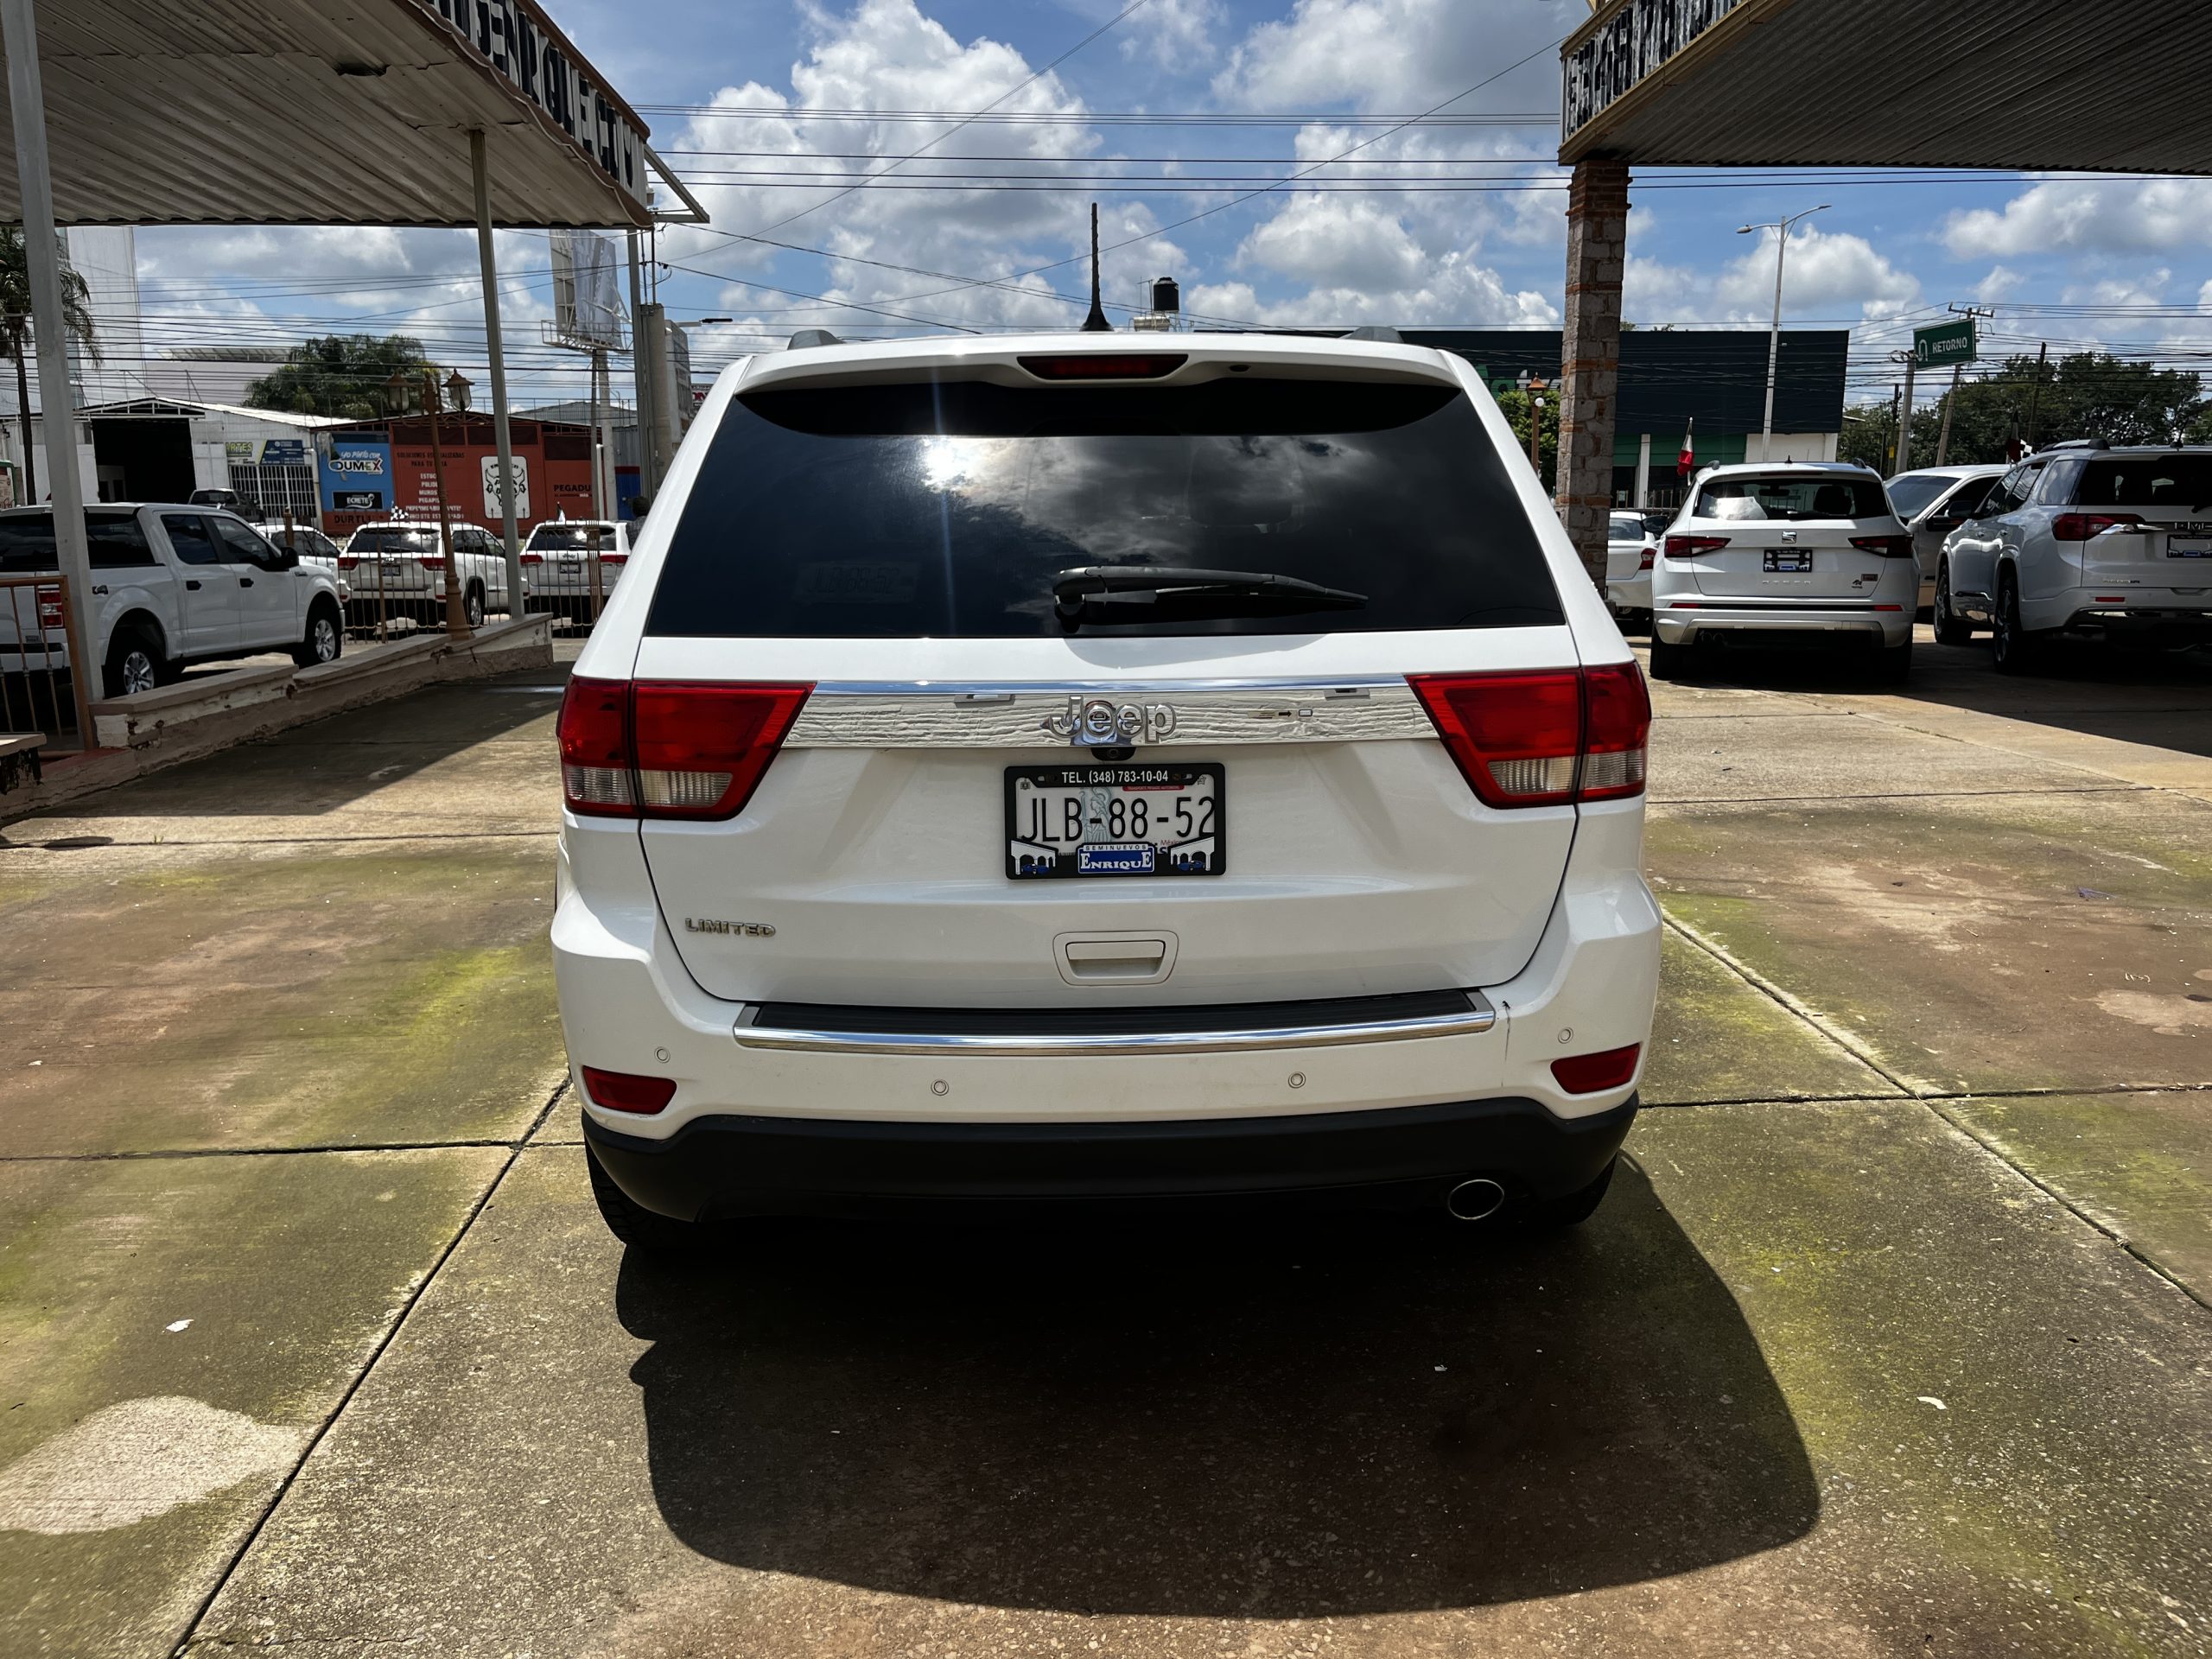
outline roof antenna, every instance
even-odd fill
[[[1080,332],[1112,332],[1112,327],[1103,312],[1102,304],[1098,246],[1097,206],[1095,202],[1090,206],[1091,290],[1090,310]]]

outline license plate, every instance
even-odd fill
[[[2167,546],[2167,556],[2179,558],[2212,558],[2212,538],[2197,538],[2170,537]]]
[[[1765,550],[1764,556],[1764,570],[1767,573],[1804,573],[1812,570],[1812,553],[1805,550]]]
[[[1005,770],[1008,876],[1019,880],[1122,876],[1202,876],[1220,874],[1224,868],[1224,772],[1221,764],[1154,765],[1013,766]]]

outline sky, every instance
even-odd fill
[[[1562,296],[1566,194],[1557,153],[1558,41],[1588,13],[1584,0],[546,0],[552,16],[652,125],[653,143],[712,212],[712,226],[660,234],[661,296],[673,319],[733,318],[692,330],[695,366],[711,369],[812,326],[848,336],[1077,324],[1085,310],[1087,204],[1099,202],[1109,306],[1135,307],[1151,276],[1178,276],[1192,318],[1268,325],[1558,326]],[[1987,305],[1983,355],[2098,346],[2182,367],[2212,352],[2212,181],[2005,175],[1644,173],[1633,184],[1624,315],[1637,326],[1765,326],[1773,303],[1775,233],[1738,230],[1827,203],[1790,234],[1784,325],[1853,328],[1852,397],[1887,398],[1892,352],[1950,305]],[[473,236],[461,231],[148,229],[137,239],[149,346],[288,343],[321,332],[416,333],[437,359],[479,373],[484,354]],[[582,394],[580,361],[537,343],[551,301],[545,238],[504,232],[498,241],[517,404]],[[1264,189],[1319,162],[1297,188]]]

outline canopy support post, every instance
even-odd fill
[[[486,135],[480,128],[468,133],[499,474],[500,506],[510,620],[519,620],[526,613],[517,524],[515,478],[489,193]]]
[[[71,643],[70,670],[80,747],[88,751],[98,746],[90,710],[92,677],[101,671],[91,658],[99,649],[92,601],[94,596],[77,450],[75,411],[69,377],[68,351],[33,0],[0,0],[0,37],[4,40],[35,335],[49,494],[53,507],[58,569],[66,579]],[[165,641],[169,655],[181,655],[181,641]]]

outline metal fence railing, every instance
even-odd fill
[[[89,671],[76,671],[87,660],[76,638],[67,578],[57,575],[0,576],[0,734],[41,734],[48,749],[86,749],[93,747]]]

